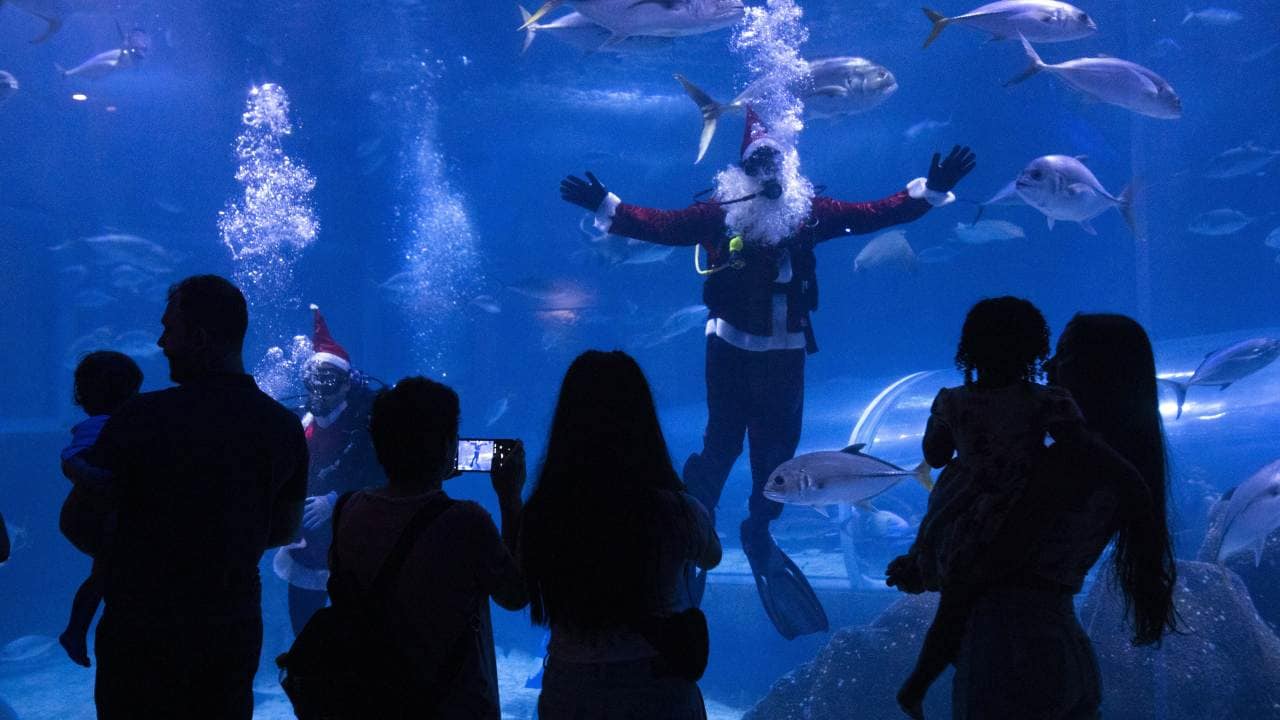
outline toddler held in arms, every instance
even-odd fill
[[[58,639],[72,661],[85,667],[90,667],[86,637],[102,598],[106,548],[116,519],[111,507],[112,475],[85,462],[83,454],[93,446],[107,421],[124,403],[136,395],[142,383],[143,375],[136,363],[126,355],[112,351],[97,351],[85,356],[74,372],[74,401],[90,416],[72,428],[72,441],[61,453],[63,473],[74,485],[63,507],[61,521],[63,531],[77,548],[94,558],[91,573],[76,592],[68,625]]]
[[[1049,329],[1040,311],[1026,300],[1009,297],[982,300],[971,309],[965,321],[955,361],[965,374],[964,386],[940,389],[933,403],[923,441],[924,458],[934,468],[944,468],[929,499],[928,508],[911,551],[889,564],[889,583],[907,591],[941,590],[941,601],[914,669],[897,697],[907,715],[923,719],[923,701],[929,687],[956,658],[969,613],[972,582],[978,579],[977,565],[1026,485],[1037,456],[1044,450],[1046,434],[1058,440],[1086,432],[1083,417],[1067,391],[1035,382],[1049,351]]]

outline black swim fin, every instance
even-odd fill
[[[766,535],[766,541],[744,542],[744,547],[765,612],[783,637],[789,640],[804,635],[828,631],[829,622],[824,609],[804,574],[792,560]]]

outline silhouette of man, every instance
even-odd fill
[[[116,476],[118,521],[105,582],[105,610],[96,635],[97,672],[95,698],[99,718],[251,719],[253,706],[252,686],[262,643],[261,592],[258,563],[265,549],[290,542],[298,533],[307,483],[307,446],[296,417],[259,390],[242,366],[241,351],[249,317],[243,295],[234,285],[219,276],[188,277],[170,289],[159,341],[176,387],[137,396],[109,420],[86,460]]]

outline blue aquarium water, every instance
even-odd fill
[[[924,48],[933,23],[914,2],[819,0],[749,0],[723,17],[710,0],[652,3],[570,0],[523,31],[517,3],[435,0],[373,2],[141,0],[14,0],[0,5],[0,377],[0,506],[14,541],[13,559],[0,566],[0,718],[93,718],[93,673],[70,664],[54,641],[90,562],[58,534],[58,510],[68,488],[55,460],[80,412],[72,403],[71,371],[83,353],[110,347],[135,357],[151,390],[167,386],[167,365],[156,344],[168,284],[205,271],[235,278],[251,302],[245,361],[263,388],[291,407],[301,406],[300,364],[311,354],[312,303],[363,374],[385,382],[416,373],[445,381],[460,393],[464,436],[524,439],[536,470],[559,383],[570,361],[585,348],[626,349],[650,376],[675,462],[700,449],[705,420],[705,313],[693,251],[612,237],[556,192],[562,176],[590,171],[627,203],[685,208],[740,156],[746,99],[800,156],[800,170],[823,194],[852,201],[884,198],[927,174],[933,153],[970,145],[978,167],[956,187],[957,201],[887,232],[837,238],[817,250],[822,305],[812,323],[822,350],[808,358],[801,453],[866,442],[869,453],[914,466],[930,401],[938,388],[959,382],[951,363],[965,311],[981,297],[1010,294],[1033,300],[1056,332],[1078,311],[1122,312],[1141,320],[1155,341],[1170,452],[1172,523],[1179,558],[1196,558],[1216,499],[1280,456],[1280,363],[1226,386],[1192,385],[1180,410],[1172,382],[1187,381],[1207,354],[1248,338],[1280,338],[1280,122],[1280,6],[1272,0],[1230,0],[1188,8],[1180,1],[1078,0],[1081,11],[1022,43],[999,25],[955,18]],[[927,500],[921,486],[902,482],[868,509],[837,508],[830,518],[792,506],[773,525],[774,536],[812,580],[833,630],[784,641],[762,611],[736,533],[752,483],[745,456],[734,469],[716,515],[727,556],[706,590],[713,652],[702,686],[711,718],[741,718],[793,669],[798,679],[842,627],[858,633],[901,596],[883,584],[885,562],[908,547]],[[493,610],[504,718],[532,718],[545,639],[526,614]],[[273,570],[274,551],[263,558],[265,645],[255,693],[260,718],[292,717],[270,661],[292,641],[284,584]],[[1154,692],[1115,717],[1181,717],[1168,699],[1199,672],[1179,655],[1160,658]],[[1275,642],[1277,580],[1246,576],[1269,640]],[[449,493],[498,508],[484,474],[449,481]],[[690,94],[714,98],[715,133],[698,163],[704,116]],[[877,657],[863,657],[842,680],[853,684],[880,671]],[[1028,184],[1054,169],[1063,180],[1049,200]],[[938,0],[936,11],[949,19],[974,9],[957,0]],[[1235,693],[1275,691],[1241,670]],[[1014,84],[1034,59],[1048,66]]]

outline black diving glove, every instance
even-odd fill
[[[930,190],[943,193],[950,192],[976,165],[976,156],[967,146],[963,147],[957,145],[953,147],[947,157],[940,161],[941,156],[938,152],[933,155],[927,179],[926,187]]]
[[[560,184],[561,199],[584,208],[591,212],[596,212],[608,194],[607,190],[589,170],[586,175],[590,182],[572,175],[567,176]]]

